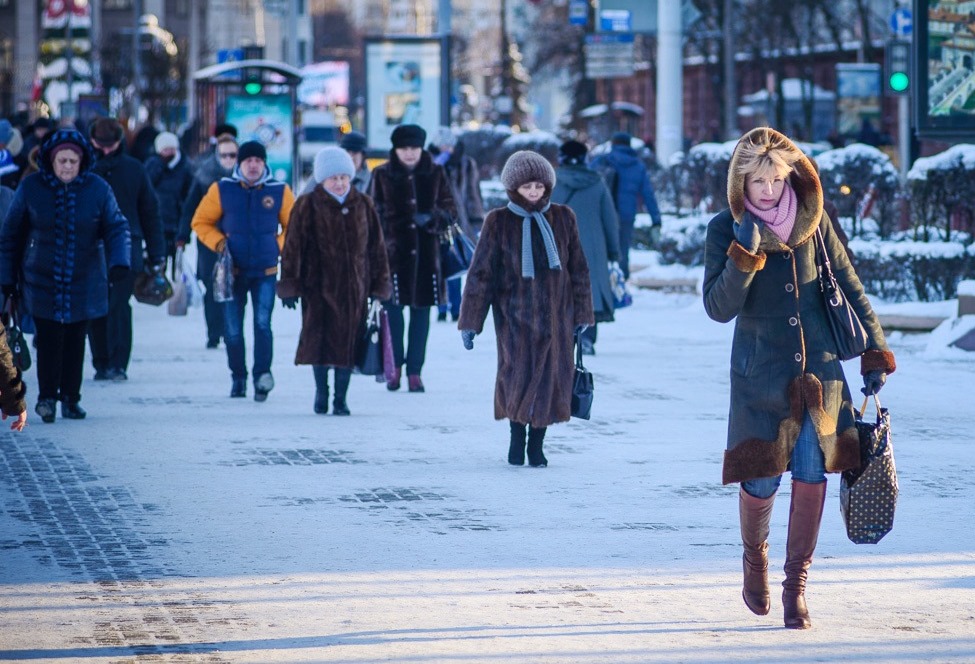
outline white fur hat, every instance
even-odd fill
[[[347,174],[350,178],[355,176],[355,167],[350,155],[342,148],[335,146],[328,146],[318,152],[314,160],[313,171],[313,176],[316,183],[320,183],[329,177],[340,174]]]
[[[156,137],[154,141],[154,147],[157,154],[169,148],[179,150],[179,140],[177,136],[170,132],[161,132]]]

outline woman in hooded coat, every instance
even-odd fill
[[[535,468],[548,465],[542,449],[547,426],[570,419],[574,364],[574,335],[594,323],[589,273],[574,214],[569,207],[549,202],[555,182],[555,171],[546,159],[533,151],[518,151],[508,159],[500,176],[510,201],[506,207],[494,209],[486,216],[464,289],[459,323],[465,347],[472,350],[474,336],[482,331],[488,309],[492,308],[497,341],[498,365],[494,403],[495,419],[509,419],[511,432],[508,460],[511,465],[524,465],[527,441],[528,463]]]
[[[619,261],[619,222],[611,194],[602,177],[586,165],[588,150],[584,143],[571,140],[562,144],[559,149],[560,166],[556,171],[557,181],[552,194],[552,202],[567,205],[574,211],[579,229],[580,238],[589,268],[595,319],[596,323],[614,321],[614,301],[608,263]],[[582,353],[588,355],[594,354],[597,325],[593,325],[581,335]]]
[[[775,495],[784,471],[791,470],[792,486],[782,598],[785,627],[803,629],[812,626],[803,592],[817,542],[826,490],[826,474],[860,466],[859,446],[851,395],[837,353],[818,280],[817,259],[818,229],[839,283],[868,332],[869,348],[860,356],[865,395],[877,394],[896,365],[876,316],[823,207],[823,192],[815,167],[789,138],[770,128],[756,128],[739,139],[729,166],[728,189],[729,208],[709,221],[705,250],[704,305],[709,317],[722,323],[736,319],[731,356],[731,400],[727,444],[723,467],[723,483],[740,483],[739,510],[744,553],[743,599],[750,610],[762,616],[769,612],[767,537]]]

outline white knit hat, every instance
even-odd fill
[[[328,146],[319,151],[314,159],[313,176],[316,183],[320,183],[329,177],[340,174],[347,174],[350,178],[355,176],[355,167],[350,155],[342,148],[335,146]]]
[[[179,140],[177,136],[170,132],[161,132],[156,137],[154,143],[154,147],[157,154],[161,153],[165,150],[170,148],[178,150],[179,148]]]

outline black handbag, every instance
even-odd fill
[[[876,420],[871,422],[864,419],[869,397],[865,398],[860,411],[856,413],[856,425],[859,437],[861,463],[859,468],[844,471],[841,476],[840,499],[841,511],[849,539],[856,544],[877,543],[892,529],[898,492],[898,485],[891,441],[890,416],[887,409],[881,408],[879,400],[874,394],[874,399],[877,411]]]
[[[475,248],[475,244],[463,231],[457,223],[452,223],[441,236],[440,250],[441,254],[441,268],[444,279],[454,279],[462,277],[468,270],[472,261]]]
[[[576,355],[571,404],[571,416],[586,420],[590,419],[593,397],[594,382],[592,373],[587,370],[583,364],[582,357],[581,334],[577,333],[575,337]]]
[[[14,366],[22,372],[29,370],[32,365],[32,360],[28,343],[21,328],[14,298],[8,297],[4,306],[3,319],[8,345],[11,351]]]
[[[355,367],[358,373],[365,375],[375,376],[384,374],[384,365],[383,350],[380,331],[379,311],[372,315],[368,314],[364,325],[360,326],[360,333],[356,344],[355,361]]]
[[[836,344],[838,357],[842,360],[849,360],[860,356],[867,350],[868,344],[867,332],[844,292],[835,279],[825,248],[825,242],[818,226],[816,232],[816,249],[820,288],[825,300],[828,321]]]
[[[173,288],[171,283],[162,271],[152,271],[148,267],[136,276],[133,288],[133,293],[137,301],[155,306],[160,306],[173,295]]]

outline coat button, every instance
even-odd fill
[[[417,251],[415,250],[411,250],[410,253],[412,255],[416,255],[417,253]]]
[[[785,288],[786,292],[793,292],[795,286],[791,283],[787,283],[786,285],[785,283]]]
[[[789,321],[790,326],[796,326],[798,323],[798,319],[795,317],[791,317],[790,316]]]
[[[796,362],[801,362],[802,360],[802,354],[800,353],[796,353],[794,357]]]
[[[347,207],[343,207],[341,210],[342,214],[344,214],[344,215],[349,213],[349,209]]]

